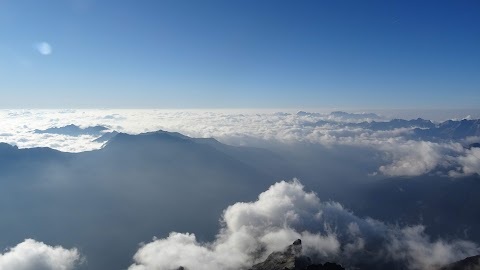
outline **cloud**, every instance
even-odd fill
[[[247,203],[237,203],[225,209],[221,222],[221,228],[214,242],[200,243],[193,234],[172,232],[168,237],[160,239],[154,238],[152,242],[142,245],[133,257],[135,262],[128,270],[169,269],[176,269],[181,266],[191,269],[228,270],[248,268],[255,263],[262,261],[272,252],[281,250],[298,238],[302,239],[304,253],[317,261],[337,261],[348,267],[359,263],[376,266],[386,263],[393,262],[413,270],[427,269],[461,259],[467,256],[477,254],[480,250],[474,243],[460,240],[450,241],[439,240],[431,241],[424,231],[424,226],[414,226],[401,228],[388,225],[376,220],[359,218],[336,202],[322,202],[315,193],[305,191],[303,186],[297,179],[290,182],[283,181],[273,185],[266,191],[260,194],[256,201]]]
[[[73,124],[83,127],[100,125],[110,127],[120,132],[135,134],[163,129],[163,130],[179,132],[185,135],[195,137],[213,137],[224,143],[233,145],[264,146],[272,143],[293,144],[305,142],[324,145],[328,147],[347,146],[354,148],[368,148],[383,154],[384,163],[379,166],[377,172],[389,176],[414,176],[434,172],[439,169],[451,170],[458,167],[448,175],[453,176],[460,176],[478,172],[479,160],[460,144],[478,142],[479,137],[471,137],[459,142],[436,142],[409,139],[413,128],[400,128],[389,130],[376,131],[351,125],[360,121],[371,120],[368,114],[288,113],[275,113],[246,111],[200,110],[41,110],[0,110],[0,120],[3,124],[0,128],[0,141],[16,145],[21,148],[28,148],[41,146],[51,147],[62,151],[77,152],[100,149],[103,143],[94,142],[95,136],[81,136],[76,138],[69,136],[57,135],[35,134],[33,130]],[[317,121],[324,121],[326,123],[318,126]]]
[[[458,260],[474,255],[476,249],[478,254],[478,247],[472,242],[460,240],[455,240],[450,242],[446,242],[442,240],[431,241],[424,231],[426,229],[422,226],[406,227],[390,235],[390,242],[388,246],[388,252],[393,259],[406,261],[409,269],[436,270],[440,267]]]
[[[457,171],[453,170],[449,172],[450,176],[457,177],[467,175],[476,174],[480,174],[480,148],[474,148],[465,150],[464,155],[459,156],[457,159],[459,166],[460,166]]]
[[[26,239],[26,240],[0,254],[0,269],[31,270],[71,270],[81,263],[82,259],[77,249],[66,249],[60,246],[50,246],[32,239]]]
[[[380,167],[379,171],[386,175],[393,176],[412,176],[421,175],[430,172],[438,166],[445,155],[445,146],[435,143],[423,141],[414,141],[410,140],[402,143],[385,143],[379,147],[391,155],[392,163]]]
[[[53,50],[52,46],[49,43],[45,42],[40,42],[36,44],[35,43],[35,47],[37,51],[41,54],[46,56],[52,54]]]

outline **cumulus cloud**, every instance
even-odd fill
[[[416,141],[410,140],[400,143],[386,142],[378,146],[378,147],[391,155],[392,163],[380,167],[379,171],[387,175],[394,176],[413,176],[425,174],[433,170],[438,166],[440,166],[443,158],[448,155],[447,152],[453,150],[463,151],[461,145],[441,144],[423,141]]]
[[[266,191],[260,194],[256,201],[247,203],[237,203],[225,209],[221,222],[222,226],[214,242],[202,243],[197,240],[194,234],[172,232],[168,237],[160,239],[154,238],[152,242],[142,245],[134,256],[135,263],[128,270],[175,269],[181,266],[191,269],[227,270],[232,269],[245,269],[256,263],[264,260],[271,252],[281,250],[298,238],[302,239],[304,253],[317,261],[337,261],[348,267],[352,267],[359,263],[375,266],[382,263],[394,262],[410,269],[431,269],[471,255],[477,254],[480,250],[474,243],[460,240],[450,241],[439,240],[433,241],[425,234],[423,226],[416,226],[400,228],[388,225],[376,220],[359,218],[336,202],[322,202],[315,193],[305,191],[303,186],[297,179],[290,182],[283,181],[273,185]]]
[[[60,246],[50,246],[32,239],[27,239],[14,247],[8,249],[2,254],[0,254],[0,269],[31,270],[72,270],[82,262],[82,259],[77,249],[66,249]]]
[[[457,158],[459,166],[460,166],[457,171],[453,170],[448,173],[452,176],[455,177],[466,175],[476,174],[480,174],[480,148],[471,148],[473,149],[469,149],[465,150],[465,153]]]

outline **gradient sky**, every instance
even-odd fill
[[[100,108],[313,108],[329,107],[352,108],[478,108],[480,101],[480,1],[363,1],[203,0],[114,0],[0,0],[0,108],[63,108],[67,107]]]

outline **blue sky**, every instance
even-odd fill
[[[480,1],[346,1],[180,0],[103,1],[97,0],[0,0],[0,108],[104,108],[320,108],[325,107],[348,108],[477,108],[480,103]]]

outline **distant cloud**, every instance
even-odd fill
[[[450,176],[457,177],[459,176],[475,174],[475,173],[480,175],[480,148],[471,148],[473,149],[465,150],[465,151],[464,155],[458,157],[457,160],[460,167],[459,167],[457,171],[453,170],[449,172]]]
[[[51,45],[49,43],[45,42],[38,42],[40,43],[36,43],[35,46],[36,50],[41,54],[46,56],[52,54],[53,50]]]
[[[423,141],[416,141],[410,140],[399,143],[384,142],[379,148],[391,154],[391,163],[380,167],[379,170],[382,174],[393,176],[415,176],[425,174],[432,171],[438,166],[439,166],[446,154],[446,149],[449,146],[445,145]]]
[[[324,145],[328,147],[346,146],[372,149],[381,152],[385,163],[378,167],[377,173],[391,176],[414,176],[434,172],[438,169],[454,170],[448,174],[454,177],[477,173],[480,162],[473,151],[466,149],[462,144],[480,142],[480,136],[469,137],[462,141],[428,141],[411,138],[413,128],[405,127],[383,130],[375,130],[355,125],[360,122],[383,118],[374,114],[360,113],[355,114],[338,112],[330,113],[265,113],[228,111],[188,110],[0,110],[0,120],[3,124],[0,128],[0,141],[18,145],[21,148],[44,146],[70,152],[79,152],[101,148],[102,143],[96,142],[97,136],[83,136],[75,137],[58,134],[34,134],[34,130],[65,126],[73,124],[83,127],[102,125],[118,131],[134,134],[159,130],[175,131],[191,137],[213,137],[226,144],[237,145],[262,146],[268,143],[292,144],[306,142]]]
[[[82,258],[77,249],[66,249],[60,246],[50,246],[32,239],[26,239],[25,241],[7,250],[2,254],[0,254],[0,269],[31,270],[36,270],[40,269],[45,270],[72,270],[82,262]]]
[[[378,266],[382,263],[394,262],[403,265],[406,269],[419,270],[429,270],[480,252],[478,246],[471,242],[459,240],[449,241],[437,240],[432,242],[424,231],[424,226],[415,226],[400,228],[388,225],[376,220],[359,218],[336,202],[322,202],[315,193],[305,191],[303,186],[297,179],[290,182],[280,182],[273,185],[266,191],[260,194],[256,201],[247,203],[237,203],[225,209],[221,222],[222,226],[215,240],[210,243],[199,243],[194,234],[172,232],[168,237],[160,239],[155,238],[152,242],[143,245],[134,256],[135,263],[128,270],[167,269],[176,269],[181,266],[187,269],[212,270],[232,270],[247,268],[253,264],[264,260],[271,252],[281,250],[296,239],[302,239],[304,253],[318,261],[334,261],[350,267],[360,262]]]

